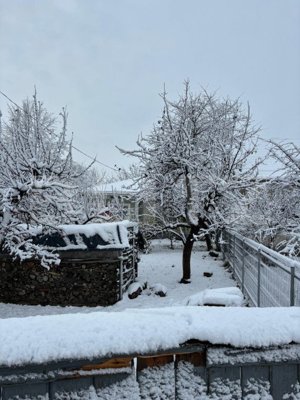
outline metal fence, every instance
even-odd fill
[[[235,277],[239,283],[244,294],[248,298],[251,305],[261,307],[286,306],[300,306],[300,262],[280,254],[264,246],[237,233],[230,231],[224,231],[222,239],[222,250],[225,257],[229,262],[233,270]]]

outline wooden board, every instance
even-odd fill
[[[91,364],[82,366],[80,369],[86,371],[101,369],[120,368],[127,368],[132,366],[133,359],[130,357],[126,357],[122,358],[116,358],[108,360],[100,364]]]
[[[171,355],[164,355],[153,357],[138,357],[137,360],[137,367],[138,371],[145,369],[145,368],[149,368],[157,366],[161,366],[165,365],[169,363],[173,363],[174,362],[174,358],[173,354],[169,354]]]
[[[188,353],[179,354],[176,354],[176,363],[180,362],[181,361],[185,361],[190,363],[196,367],[201,366],[205,366],[206,364],[206,352],[204,351],[200,352]]]

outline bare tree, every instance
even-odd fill
[[[270,183],[273,192],[277,193],[277,197],[278,201],[272,201],[272,210],[277,210],[277,213],[273,214],[273,218],[277,224],[276,234],[277,238],[277,245],[276,249],[285,254],[292,256],[299,256],[300,250],[300,147],[293,143],[277,143],[271,140],[271,156],[279,163],[279,167],[277,171],[278,177],[274,178]],[[262,225],[261,230],[266,226]],[[278,237],[281,238],[278,242]]]
[[[3,126],[0,144],[0,218],[1,222],[0,231],[0,244],[2,251],[6,251],[22,260],[28,258],[39,257],[43,266],[47,267],[52,263],[59,263],[58,255],[50,252],[44,248],[34,243],[34,236],[40,233],[48,233],[62,223],[74,223],[78,218],[78,209],[73,200],[77,190],[75,181],[82,172],[78,173],[74,167],[72,156],[72,140],[67,140],[67,112],[63,108],[60,114],[61,124],[58,129],[56,119],[44,108],[43,104],[39,102],[35,93],[32,100],[25,100],[21,108],[9,107],[9,119]]]
[[[234,223],[243,209],[242,205],[245,201],[244,191],[254,185],[259,161],[253,160],[253,155],[256,151],[258,129],[252,124],[249,105],[246,112],[238,100],[220,99],[203,91],[199,94],[192,94],[188,81],[183,94],[176,102],[169,101],[165,92],[161,95],[164,105],[161,118],[154,124],[152,132],[148,136],[139,138],[137,142],[138,148],[131,151],[121,150],[123,154],[134,156],[139,159],[141,172],[139,183],[143,199],[152,205],[153,214],[157,217],[165,230],[171,230],[184,240],[183,257],[183,276],[181,282],[189,282],[191,273],[190,268],[191,253],[195,240],[205,236],[209,247],[211,246],[209,234]]]
[[[296,233],[298,230],[298,241],[299,239],[300,198],[299,189],[289,182],[281,178],[277,177],[272,179],[268,178],[261,181],[256,189],[252,190],[247,193],[248,205],[245,211],[244,217],[237,228],[241,233],[275,250],[291,256],[296,255],[299,244],[296,239]]]
[[[271,155],[275,160],[279,162],[280,165],[278,170],[281,174],[285,181],[289,181],[292,184],[300,187],[300,147],[293,143],[277,143],[273,141],[270,141],[271,145],[272,145],[271,150]]]
[[[91,222],[96,223],[108,222],[114,220],[116,220],[119,214],[115,208],[107,204],[105,196],[101,188],[104,184],[106,177],[105,173],[99,173],[99,171],[94,168],[86,168],[79,164],[76,164],[76,176],[74,183],[77,189],[73,199],[74,207],[77,211],[77,217],[76,224],[86,224]]]

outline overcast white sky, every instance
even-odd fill
[[[58,113],[61,107],[67,105],[69,113],[69,130],[74,132],[74,145],[108,165],[122,167],[133,161],[121,155],[114,145],[132,149],[140,131],[145,134],[151,130],[152,123],[159,117],[162,106],[158,93],[162,91],[164,82],[171,98],[176,98],[181,91],[183,81],[189,77],[193,91],[200,90],[201,85],[210,91],[217,90],[220,96],[240,97],[243,102],[249,101],[255,121],[263,127],[262,136],[266,138],[288,139],[300,144],[300,0],[0,0],[0,89],[19,104],[26,97],[31,95],[36,84],[40,98],[51,112]],[[7,100],[0,95],[0,109],[5,113]],[[74,151],[74,159],[87,162],[86,158]]]

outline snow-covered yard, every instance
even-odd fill
[[[236,285],[229,271],[224,268],[223,262],[220,258],[216,259],[212,258],[204,248],[196,245],[192,257],[192,282],[189,284],[178,284],[182,274],[181,267],[182,248],[178,243],[173,250],[169,248],[170,242],[165,240],[157,240],[152,243],[152,251],[148,254],[141,254],[141,260],[139,264],[139,275],[138,280],[143,286],[147,281],[147,289],[143,291],[141,295],[135,299],[130,300],[125,293],[123,300],[113,306],[104,308],[100,307],[91,308],[85,307],[64,307],[42,306],[26,306],[0,303],[0,318],[21,317],[36,315],[40,315],[70,313],[102,311],[120,311],[130,308],[142,308],[165,307],[185,304],[188,297],[209,288],[231,287]],[[162,285],[167,289],[167,293],[166,297],[160,297],[154,294],[150,288],[156,284]],[[204,277],[203,272],[213,273],[212,277]]]
[[[213,364],[232,362],[224,359],[221,346],[229,345],[238,348],[240,361],[246,363],[249,356],[249,361],[259,363],[262,355],[261,347],[270,347],[270,352],[266,354],[266,360],[271,363],[276,361],[291,360],[298,363],[300,336],[299,326],[300,316],[298,307],[281,308],[219,307],[197,307],[208,301],[216,305],[220,299],[226,301],[228,305],[239,305],[241,294],[230,274],[223,265],[222,260],[212,258],[203,248],[195,248],[192,258],[192,284],[178,284],[181,277],[181,248],[169,249],[166,241],[154,243],[152,252],[141,256],[139,275],[140,284],[147,287],[140,296],[131,300],[125,295],[123,300],[113,306],[97,308],[24,306],[0,303],[0,365],[13,368],[24,365],[49,363],[65,360],[91,360],[119,355],[146,354],[176,349],[192,339],[218,346],[210,351],[209,361]],[[192,364],[180,361],[175,369],[174,363],[144,369],[136,374],[136,363],[133,368],[81,371],[80,374],[107,374],[108,381],[114,373],[128,373],[110,385],[98,388],[92,385],[88,388],[79,387],[75,378],[71,389],[58,388],[54,398],[72,400],[81,398],[103,400],[132,399],[175,399],[175,387],[180,399],[265,399],[271,400],[270,382],[252,379],[247,381],[224,379],[211,375],[205,380],[196,373]],[[298,398],[299,390],[296,379],[292,387],[287,387],[285,398]],[[165,298],[154,294],[153,286],[168,289]],[[74,371],[54,370],[49,373],[65,374],[59,377],[73,376]],[[249,347],[258,348],[257,353],[248,351],[244,354],[240,348]],[[31,399],[49,399],[48,394],[37,397],[25,397]],[[48,375],[41,373],[38,378],[48,380]],[[26,379],[32,375],[29,368]],[[204,273],[213,274],[205,278]],[[15,374],[11,379],[19,379]]]

